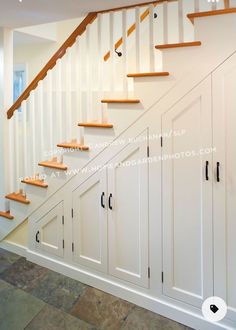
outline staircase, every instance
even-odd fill
[[[147,113],[160,107],[159,103],[183,84],[191,77],[189,87],[195,84],[235,51],[235,45],[227,42],[223,51],[219,52],[218,34],[214,34],[215,22],[210,18],[221,16],[235,17],[236,8],[229,8],[228,1],[208,2],[204,0],[180,0],[178,1],[157,1],[147,5],[142,5],[96,13],[90,13],[43,69],[7,113],[10,132],[10,167],[13,171],[6,194],[6,208],[0,212],[0,240],[4,239],[7,235],[52,198],[77,176],[83,181],[83,171],[92,164],[104,162],[110,149],[118,141],[116,148],[123,148],[119,139]],[[208,33],[204,34],[202,19],[207,20]],[[220,32],[223,36],[232,27],[223,26]],[[174,31],[169,29],[170,23],[178,28]],[[198,75],[192,77],[198,64]]]

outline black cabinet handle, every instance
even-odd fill
[[[209,161],[206,161],[205,174],[206,179],[208,182],[209,178]]]
[[[217,162],[217,172],[216,170],[217,174],[216,172],[217,176],[217,182],[220,182],[220,164],[221,163]]]
[[[104,208],[105,208],[104,199],[105,195],[104,191],[101,196],[101,207]]]
[[[109,209],[112,210],[111,200],[112,198],[112,194],[110,194],[109,197]]]
[[[39,236],[40,232],[38,231],[37,230],[36,237],[36,242],[39,243],[40,243]]]

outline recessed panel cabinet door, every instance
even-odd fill
[[[118,278],[144,287],[148,287],[148,165],[145,161],[147,154],[147,132],[138,137],[137,140],[129,145],[112,160],[108,169],[108,211],[109,255],[109,273]],[[137,163],[144,161],[140,164]]]
[[[212,219],[212,154],[209,150],[212,146],[212,120],[211,97],[211,82],[210,77],[186,96],[162,117],[163,143],[163,180],[162,184],[163,198],[163,261],[164,281],[163,288],[164,294],[172,298],[200,307],[205,298],[213,295],[213,276]],[[178,131],[185,130],[185,134],[179,136]]]
[[[49,212],[36,222],[35,228],[36,228],[35,236],[36,244],[36,249],[56,256],[63,257],[64,253],[63,245],[64,245],[63,238],[64,240],[64,230],[63,221],[64,223],[63,216],[64,216],[63,201],[50,210]]]
[[[106,272],[107,270],[107,230],[106,191],[106,170],[101,170],[92,176],[73,193],[73,208],[74,212],[73,227],[74,250],[75,260],[80,264],[92,268],[96,270]]]
[[[214,130],[213,141],[217,151],[214,155],[214,205],[215,253],[215,294],[224,299],[228,306],[228,317],[236,322],[236,56],[234,55],[217,70],[213,75],[213,100]]]

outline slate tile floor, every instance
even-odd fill
[[[27,261],[26,259],[1,249],[0,250],[0,330],[87,330],[92,329],[115,330],[191,330],[191,329],[120,299],[96,289],[88,286]]]

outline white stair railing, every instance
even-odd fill
[[[78,122],[108,122],[108,114],[106,106],[99,101],[106,96],[129,98],[133,95],[132,83],[129,83],[126,74],[135,72],[160,71],[161,55],[154,48],[155,44],[189,41],[194,38],[194,30],[192,25],[188,23],[186,15],[190,10],[194,12],[224,8],[224,1],[209,3],[205,0],[180,0],[175,3],[166,1],[158,4],[152,4],[145,7],[139,7],[98,14],[97,21],[88,26],[85,33],[77,38],[73,46],[67,49],[66,53],[47,74],[45,78],[39,82],[37,88],[33,90],[27,100],[22,102],[20,110],[16,111],[14,115],[14,129],[11,129],[12,151],[12,162],[11,166],[14,170],[11,187],[15,192],[22,187],[20,180],[24,177],[32,177],[39,171],[37,165],[41,161],[48,160],[55,156],[61,161],[60,154],[56,152],[56,143],[67,142],[76,139],[82,144],[84,140],[84,131],[77,126]],[[177,27],[178,35],[174,41],[170,28],[172,25]],[[117,49],[115,45],[118,38],[122,36],[122,41]],[[104,56],[110,48],[110,56],[104,61]],[[143,18],[141,14],[148,10],[147,18]],[[177,21],[173,21],[173,10]],[[135,24],[131,32],[129,27]]]

